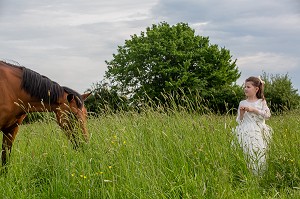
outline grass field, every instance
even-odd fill
[[[22,125],[14,146],[7,174],[0,175],[0,198],[31,198],[142,198],[255,198],[300,198],[300,157],[299,153],[300,143],[300,122],[299,111],[291,112],[278,116],[274,116],[267,122],[274,130],[268,161],[268,168],[263,176],[255,176],[248,170],[241,149],[232,147],[234,139],[231,129],[236,126],[235,117],[230,115],[220,116],[211,114],[205,115],[200,115],[183,112],[166,113],[162,112],[146,111],[140,114],[134,113],[127,113],[107,115],[89,119],[88,126],[91,137],[90,143],[84,146],[78,151],[74,150],[63,133],[58,127],[52,118],[48,118],[46,122]]]

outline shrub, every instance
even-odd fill
[[[271,75],[264,73],[263,78],[265,82],[265,95],[267,100],[269,104],[270,109],[274,112],[279,113],[286,110],[290,110],[298,108],[300,104],[300,97],[298,93],[298,90],[293,87],[291,80],[288,75],[289,74],[281,75],[277,74],[275,75]]]

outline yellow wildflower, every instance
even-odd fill
[[[82,175],[80,175],[80,177],[86,179],[87,177],[88,176]]]

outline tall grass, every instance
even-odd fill
[[[0,198],[7,198],[170,198],[299,198],[300,176],[300,156],[298,152],[300,145],[299,132],[300,121],[299,112],[290,112],[279,116],[275,116],[267,123],[275,130],[269,152],[268,168],[263,176],[255,176],[248,170],[241,150],[231,144],[236,140],[231,130],[236,125],[235,116],[210,114],[202,115],[185,111],[159,111],[145,110],[140,113],[122,113],[105,115],[89,119],[88,128],[91,135],[91,141],[76,152],[51,116],[45,121],[22,125],[18,136],[14,144],[8,172],[0,176]]]

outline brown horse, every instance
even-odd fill
[[[85,141],[88,142],[89,138],[86,126],[86,115],[87,113],[83,103],[90,93],[81,95],[69,88],[60,86],[59,84],[40,74],[27,68],[0,61],[0,129],[3,133],[2,148],[2,165],[7,165],[7,158],[11,151],[12,146],[18,131],[19,127],[27,113],[51,111],[55,113],[59,126],[65,131],[67,136],[71,141],[76,149],[78,145],[78,137],[74,132],[74,126],[76,122],[82,131]]]

